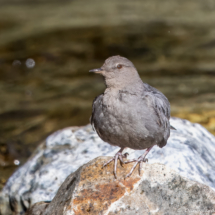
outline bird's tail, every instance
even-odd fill
[[[171,124],[170,127],[170,129],[174,130],[178,130],[175,128],[174,128]]]

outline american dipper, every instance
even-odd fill
[[[122,164],[133,162],[135,162],[135,164],[129,173],[125,177],[129,177],[132,173],[137,165],[139,164],[139,172],[140,174],[142,162],[147,162],[146,156],[155,144],[162,148],[165,146],[169,137],[171,128],[174,129],[170,124],[169,120],[170,116],[170,105],[168,99],[159,91],[146,83],[143,83],[133,63],[126,58],[119,56],[112,56],[105,60],[105,62],[101,68],[90,70],[92,72],[100,74],[104,76],[106,87],[104,93],[95,98],[93,102],[92,109],[91,124],[101,139],[110,144],[121,148],[112,159],[103,165],[103,167],[110,163],[112,161],[114,161],[114,172],[115,178],[117,178],[116,174],[117,160],[119,159]],[[146,149],[145,153],[137,159],[126,161],[122,160],[128,155],[121,152],[127,147],[138,150]]]

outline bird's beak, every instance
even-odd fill
[[[93,69],[88,72],[92,72],[97,73],[99,74],[103,74],[102,73],[104,70],[101,68],[96,68],[98,69]]]

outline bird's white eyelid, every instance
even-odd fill
[[[117,64],[113,66],[112,69],[116,69],[119,64]]]

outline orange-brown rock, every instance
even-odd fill
[[[186,212],[192,210],[192,214],[202,214],[202,211],[215,213],[215,192],[209,187],[182,177],[170,169],[161,164],[143,164],[141,176],[136,169],[131,177],[124,180],[124,176],[128,173],[133,164],[124,165],[123,167],[118,164],[118,179],[115,179],[113,173],[113,163],[102,169],[103,163],[107,161],[110,157],[98,157],[79,168],[76,172],[69,175],[58,191],[55,197],[49,205],[43,203],[40,208],[38,204],[33,206],[34,210],[28,213],[30,215],[89,215],[112,215],[116,214],[125,215],[131,215],[136,214],[140,215],[149,214],[190,214]]]

